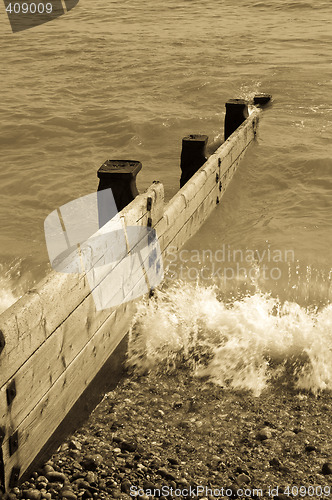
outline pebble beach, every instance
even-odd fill
[[[4,499],[26,498],[31,500],[52,499],[111,499],[128,500],[137,496],[139,500],[175,498],[265,498],[283,499],[290,498],[328,498],[332,496],[332,441],[331,392],[322,392],[317,395],[283,386],[271,384],[257,398],[248,391],[234,391],[212,384],[207,380],[196,378],[184,367],[171,374],[152,373],[141,376],[130,376],[122,380],[115,390],[105,395],[86,423],[64,442],[53,456],[18,487],[3,495]]]

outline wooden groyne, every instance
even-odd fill
[[[135,301],[129,301],[112,308],[97,311],[86,273],[66,274],[52,271],[49,275],[8,309],[0,317],[0,484],[3,489],[14,486],[61,423],[64,418],[126,335],[135,311]],[[225,130],[225,142],[206,160],[205,156],[206,136],[191,135],[183,139],[181,188],[169,202],[165,205],[163,184],[154,182],[144,194],[138,194],[135,183],[135,177],[140,168],[139,162],[123,162],[114,169],[114,162],[106,162],[97,173],[100,179],[99,189],[112,188],[124,231],[133,226],[151,227],[156,231],[162,257],[166,260],[169,247],[179,249],[199,228],[219,202],[248,147],[255,138],[261,106],[270,100],[270,95],[256,96],[253,107],[249,116],[247,103],[242,100],[231,100],[226,105]],[[93,237],[109,232],[112,226],[109,220]],[[97,291],[107,277],[99,266]],[[120,266],[127,256],[125,250],[116,265]],[[127,300],[129,292],[123,287],[123,301]],[[137,285],[143,277],[137,274]]]

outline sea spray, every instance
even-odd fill
[[[15,287],[13,278],[21,277],[20,276],[19,266],[22,260],[18,259],[12,262],[9,266],[5,266],[2,264],[0,264],[0,314],[12,305],[19,298],[18,291]]]
[[[128,366],[137,373],[153,371],[171,371],[185,366],[190,368],[192,374],[198,377],[206,377],[215,384],[241,390],[251,390],[257,397],[272,381],[310,391],[315,394],[323,390],[332,390],[332,305],[328,305],[320,310],[305,308],[296,303],[280,301],[268,295],[259,292],[226,302],[216,287],[176,281],[170,286],[156,292],[154,299],[140,303],[129,335]]]

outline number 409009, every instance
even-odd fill
[[[31,3],[29,4],[25,2],[21,4],[17,2],[15,3],[11,3],[6,7],[6,11],[11,14],[41,14],[45,13],[49,14],[52,13],[52,3],[47,3],[45,4],[41,2],[39,3]]]

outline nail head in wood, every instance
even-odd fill
[[[248,110],[248,102],[243,99],[230,99],[225,103],[226,108],[225,123],[224,132],[225,142],[231,134],[244,122],[249,115]]]
[[[180,166],[182,173],[181,172],[180,187],[181,187],[192,177],[207,160],[206,155],[206,149],[208,138],[208,136],[204,135],[196,134],[192,134],[187,136],[182,139],[182,143],[181,160]]]

